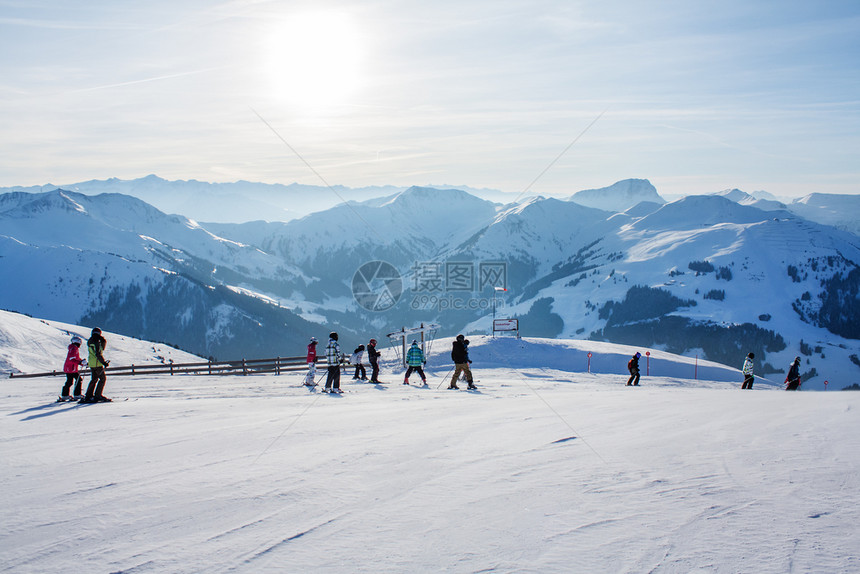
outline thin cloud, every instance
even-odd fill
[[[113,22],[90,22],[49,20],[28,18],[0,18],[0,25],[55,30],[137,30],[138,26]]]
[[[199,70],[183,72],[134,80],[123,82],[90,87],[73,90],[67,93],[83,93],[115,88],[151,82],[161,81],[176,78],[200,74],[222,69],[225,67],[213,67]]]

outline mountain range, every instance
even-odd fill
[[[0,194],[17,192],[36,193],[61,189],[88,195],[111,193],[129,195],[141,199],[165,213],[180,214],[199,222],[241,223],[259,220],[281,222],[293,220],[349,202],[385,202],[408,188],[395,186],[376,186],[353,188],[341,185],[328,186],[293,183],[284,185],[244,181],[217,183],[192,180],[166,180],[155,175],[129,180],[117,179],[95,180],[59,185],[49,185],[0,187]],[[737,189],[715,192],[736,202],[766,210],[786,210],[810,220],[860,234],[860,220],[856,216],[860,209],[860,195],[812,193],[801,198],[779,198],[763,191],[747,193]],[[603,188],[580,191],[566,198],[582,205],[609,211],[623,211],[643,201],[661,204],[666,202],[648,179],[626,179]],[[494,203],[508,204],[538,196],[529,192],[515,193],[486,188],[450,185],[426,185],[434,189],[455,189]]]
[[[502,204],[462,190],[418,187],[346,202],[288,221],[200,222],[187,216],[167,214],[136,197],[113,193],[91,195],[63,189],[6,192],[0,196],[0,268],[7,280],[0,289],[0,307],[66,322],[100,326],[125,335],[169,343],[199,355],[223,358],[301,355],[306,338],[338,330],[346,348],[422,322],[440,324],[438,336],[490,332],[493,316],[518,319],[522,335],[602,340],[699,357],[739,367],[747,352],[755,352],[759,373],[783,373],[794,356],[802,356],[805,388],[824,388],[825,379],[837,388],[860,381],[860,304],[860,238],[849,230],[860,220],[856,196],[811,196],[791,205],[735,190],[665,202],[647,180],[627,180],[601,190],[585,190],[566,200],[533,196]]]

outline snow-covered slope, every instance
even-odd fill
[[[11,312],[0,310],[0,375],[8,377],[10,373],[36,373],[57,371],[61,373],[71,337],[76,334],[86,341],[95,325],[89,327],[35,318]],[[193,362],[200,362],[200,357],[163,344],[140,340],[102,330],[108,344],[104,355],[116,365],[136,365]],[[85,356],[85,349],[80,355]]]
[[[785,393],[765,384],[744,392],[736,384],[663,374],[644,377],[641,388],[626,388],[619,374],[544,366],[578,350],[562,341],[474,340],[473,358],[479,391],[447,391],[448,364],[431,357],[427,388],[401,385],[401,370],[386,362],[381,386],[344,381],[344,395],[313,394],[300,387],[301,374],[236,377],[108,377],[107,390],[116,403],[89,405],[53,403],[59,379],[23,379],[4,386],[0,410],[0,479],[5,489],[0,519],[0,571],[5,572],[538,572],[857,572],[860,510],[860,392]],[[31,328],[36,344],[53,349],[52,335]],[[2,345],[0,353],[19,364],[18,348]],[[654,370],[672,360],[668,355],[654,358]],[[596,345],[593,362],[612,353]]]
[[[845,195],[814,193],[789,203],[788,209],[804,218],[820,223],[833,226],[860,235],[860,195]]]

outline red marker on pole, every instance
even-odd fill
[[[824,382],[824,389],[826,392],[827,388],[828,382],[826,379]]]
[[[646,375],[650,376],[650,351],[646,351]]]
[[[590,362],[592,355],[591,351],[587,353],[588,361],[588,372],[590,375]]]

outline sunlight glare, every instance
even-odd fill
[[[318,12],[293,15],[285,18],[272,26],[266,48],[266,69],[272,97],[288,105],[312,108],[335,105],[346,102],[356,91],[360,80],[361,55],[359,34],[348,14],[332,12]]]

